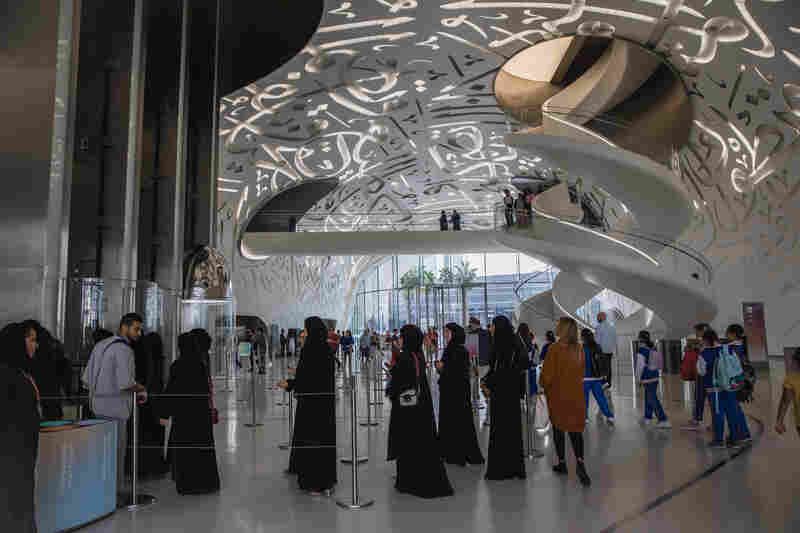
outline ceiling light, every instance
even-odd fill
[[[535,163],[541,162],[542,160],[542,158],[540,157],[535,157],[531,160]]]

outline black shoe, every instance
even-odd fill
[[[588,475],[585,469],[583,462],[579,461],[576,467],[576,472],[581,483],[583,485],[587,487],[591,485],[591,480]]]
[[[564,475],[568,474],[568,469],[566,463],[562,461],[552,467],[553,471],[558,474]]]

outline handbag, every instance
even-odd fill
[[[413,407],[419,404],[420,389],[419,382],[420,376],[419,367],[416,354],[411,353],[412,357],[414,358],[415,368],[415,387],[412,389],[407,389],[399,393],[398,398],[398,404],[402,407]]]

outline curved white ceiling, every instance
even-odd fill
[[[795,138],[800,116],[795,79],[800,63],[796,50],[800,37],[790,15],[797,12],[796,2],[764,1],[609,0],[592,4],[581,0],[544,2],[379,0],[355,2],[328,0],[321,24],[305,50],[278,70],[222,99],[221,114],[225,189],[238,191],[222,196],[238,213],[238,224],[247,220],[266,199],[304,180],[336,177],[342,185],[317,205],[303,222],[323,225],[326,230],[348,230],[365,223],[377,230],[384,224],[434,224],[439,209],[479,211],[494,203],[513,175],[557,165],[538,154],[523,154],[503,141],[509,127],[492,94],[492,77],[506,60],[536,42],[568,34],[613,35],[645,44],[668,57],[682,72],[695,102],[696,118],[691,145],[676,158],[675,169],[701,211],[729,201],[737,189],[747,192],[758,181],[787,165],[800,146]],[[486,228],[487,220],[477,216],[466,221],[466,227]]]

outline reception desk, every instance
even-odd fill
[[[106,516],[114,512],[117,504],[116,486],[117,468],[117,422],[102,420],[86,420],[73,423],[67,422],[44,423],[40,431],[39,451],[37,464],[36,507],[38,533],[55,533],[76,528]]]

